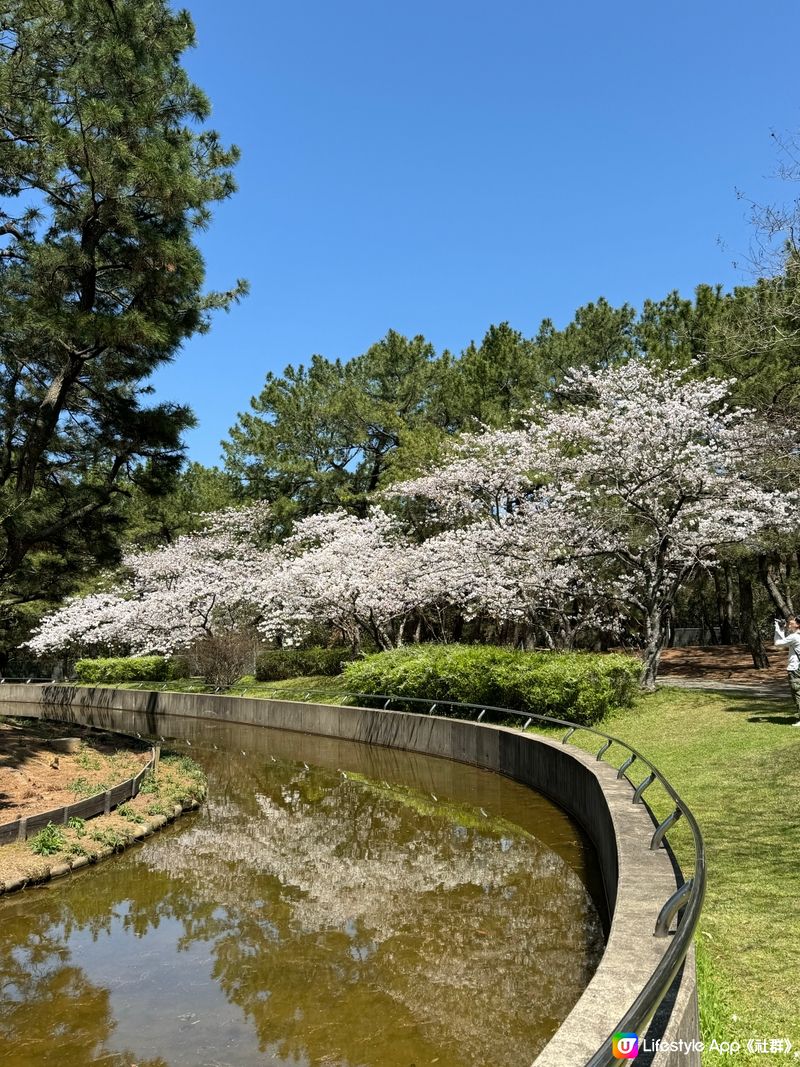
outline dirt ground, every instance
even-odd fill
[[[73,724],[39,722],[35,720],[0,719],[0,824],[10,822],[24,815],[31,815],[73,803],[132,777],[148,762],[150,750],[145,744],[131,744],[126,739]],[[81,749],[73,755],[57,752],[52,744],[53,738],[76,737],[81,739]]]
[[[756,670],[753,666],[752,657],[744,644],[728,646],[693,646],[682,648],[666,649],[662,655],[659,676],[664,679],[675,676],[713,681],[723,681],[763,683],[773,681],[786,681],[787,650],[766,646],[770,664],[769,668]]]

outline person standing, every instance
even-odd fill
[[[778,619],[775,620],[775,629],[774,644],[778,647],[787,647],[789,655],[787,666],[788,681],[797,708],[798,722],[792,723],[793,727],[800,727],[800,622],[796,616],[789,616],[786,621],[785,632]]]

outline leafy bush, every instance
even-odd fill
[[[278,649],[263,651],[256,658],[255,678],[259,681],[277,681],[297,677],[320,675],[333,676],[340,674],[344,663],[352,658],[352,654],[346,647],[328,648],[317,647],[304,649]]]
[[[153,794],[157,792],[157,782],[153,774],[152,770],[148,770],[141,780],[139,792],[143,794]]]
[[[116,810],[118,815],[127,820],[136,823],[141,823],[144,821],[144,817],[128,803],[120,805]]]
[[[75,675],[78,682],[89,683],[102,683],[148,681],[167,681],[169,665],[167,658],[160,656],[146,656],[142,657],[121,657],[90,659],[82,659],[75,663]]]
[[[170,656],[167,666],[167,676],[169,680],[180,679],[185,679],[191,676],[191,666],[188,655],[183,654]]]
[[[640,666],[632,657],[617,654],[520,652],[491,646],[437,645],[418,645],[376,654],[345,665],[344,676],[348,690],[358,692],[415,697],[490,705],[566,719],[584,725],[599,723],[612,708],[630,705],[636,688]]]
[[[66,784],[65,788],[72,791],[76,797],[82,797],[86,798],[105,791],[106,787],[105,783],[101,782],[93,783],[83,776],[79,776]]]
[[[123,834],[112,828],[94,830],[90,835],[93,840],[99,843],[110,847],[115,851],[122,851],[131,838]]]
[[[38,832],[29,842],[29,847],[36,855],[54,855],[65,849],[67,843],[63,831],[52,823],[48,822],[47,826]]]
[[[89,770],[98,770],[101,766],[101,761],[97,753],[84,745],[75,757],[75,761],[81,768]]]

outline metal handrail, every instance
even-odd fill
[[[706,888],[706,863],[703,837],[693,813],[668,780],[643,754],[623,740],[597,729],[549,716],[483,704],[472,704],[399,695],[340,692],[335,695],[349,701],[383,701],[382,710],[388,710],[391,703],[427,705],[428,714],[441,707],[476,712],[482,721],[487,712],[526,721],[523,730],[533,719],[547,726],[567,729],[562,741],[565,745],[577,731],[595,734],[605,742],[596,756],[599,761],[613,744],[621,745],[630,754],[622,765],[623,771],[635,761],[647,769],[647,784],[657,781],[675,804],[674,811],[656,828],[650,848],[659,848],[668,830],[680,817],[685,818],[692,834],[695,854],[694,872],[664,904],[655,923],[654,936],[668,937],[671,920],[678,914],[678,924],[669,946],[630,1008],[598,1049],[586,1063],[585,1067],[613,1067],[618,1061],[612,1051],[613,1034],[619,1032],[644,1033],[671,986],[687,955],[699,920]],[[302,692],[304,701],[316,692],[331,697],[330,690],[304,690],[295,691]],[[276,696],[284,698],[294,691],[283,689],[276,692]]]
[[[613,1067],[618,1061],[612,1051],[613,1034],[617,1032],[644,1033],[672,984],[688,953],[700,917],[706,886],[705,847],[701,831],[692,812],[665,776],[640,752],[624,741],[603,731],[550,716],[495,706],[399,695],[340,692],[335,695],[348,701],[380,701],[387,712],[391,703],[425,705],[429,715],[441,707],[477,713],[481,721],[488,712],[504,717],[524,720],[523,730],[535,720],[547,726],[567,729],[561,743],[567,744],[575,732],[591,733],[605,740],[595,758],[599,761],[612,745],[620,745],[630,754],[621,766],[622,773],[635,762],[642,764],[675,803],[674,811],[657,827],[651,842],[651,849],[659,848],[668,830],[680,817],[685,818],[692,834],[695,853],[694,875],[684,882],[663,906],[655,923],[654,936],[668,937],[671,920],[678,914],[678,923],[671,942],[629,1010],[587,1062],[584,1067]],[[283,699],[293,693],[301,693],[303,702],[317,692],[331,700],[330,689],[275,690],[276,698]],[[469,715],[455,716],[468,719]]]

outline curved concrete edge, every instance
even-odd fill
[[[131,832],[131,838],[118,848],[104,847],[91,856],[76,856],[70,863],[62,862],[56,864],[48,870],[36,876],[15,879],[5,883],[0,882],[0,896],[33,886],[37,886],[68,875],[78,870],[98,863],[114,855],[118,855],[177,819],[180,815],[199,808],[200,802],[192,801],[184,805],[175,805],[172,812],[168,815],[152,816],[142,824],[138,824]]]
[[[615,1029],[650,976],[670,942],[652,936],[659,909],[676,888],[676,875],[669,855],[663,847],[651,852],[648,845],[655,825],[643,804],[633,805],[630,782],[617,779],[616,769],[571,746],[501,726],[409,713],[255,698],[46,685],[8,685],[0,688],[0,700],[39,705],[39,714],[68,721],[84,721],[90,715],[93,726],[119,726],[121,712],[144,716],[144,729],[153,736],[162,732],[161,716],[242,723],[403,749],[472,764],[506,775],[547,795],[573,816],[593,842],[598,856],[612,920],[605,953],[595,973],[569,1015],[535,1062],[536,1067],[573,1067],[586,1062]],[[661,1013],[657,1013],[647,1035],[649,1041],[698,1040],[694,957],[690,954]],[[661,1067],[679,1063],[686,1067],[699,1065],[699,1055],[659,1052],[639,1060]]]

